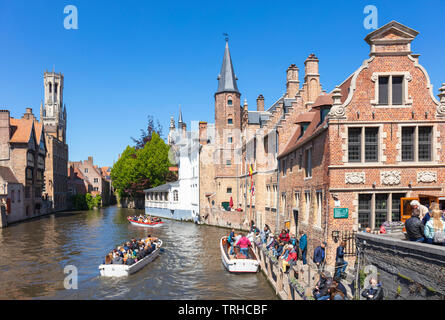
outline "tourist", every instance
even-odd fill
[[[347,297],[347,291],[344,285],[342,284],[341,280],[342,279],[338,277],[334,277],[333,280],[333,285],[334,285],[343,293],[344,297]]]
[[[260,234],[261,241],[264,245],[267,241],[267,239],[270,233],[270,230],[266,224],[263,230]]]
[[[275,237],[273,233],[270,233],[269,236],[269,238],[266,244],[266,249],[268,250],[273,249],[276,241],[275,242]]]
[[[295,264],[297,260],[298,256],[297,252],[294,249],[292,245],[289,245],[288,250],[289,248],[289,252],[286,258],[282,260],[282,268],[283,272],[287,273],[287,267],[289,267]]]
[[[420,242],[424,242],[425,241],[424,236],[424,227],[425,227],[422,223],[420,219],[421,210],[412,210],[412,214],[411,218],[407,219],[405,223],[406,232],[408,237],[410,241]]]
[[[445,222],[442,217],[442,212],[438,207],[433,210],[431,214],[432,216],[430,220],[426,224],[424,229],[424,233],[426,240],[426,242],[430,244],[445,245]]]
[[[330,288],[332,284],[332,280],[329,275],[329,273],[322,272],[321,271],[319,280],[313,291],[313,297],[317,300],[328,300],[330,297],[329,292],[329,288]]]
[[[321,242],[323,243],[314,250],[313,261],[316,265],[319,273],[324,271],[325,263],[325,254],[326,242]]]
[[[370,227],[368,227],[363,231],[366,233],[371,233],[371,231],[372,231]]]
[[[240,239],[236,242],[236,247],[237,245],[240,249],[240,252],[247,257],[248,257],[249,247],[251,247],[251,243],[248,238],[244,235],[242,235]]]
[[[439,204],[436,202],[432,202],[428,212],[427,212],[422,220],[422,223],[425,225],[431,218],[433,209],[434,210],[440,210]]]
[[[413,200],[410,202],[410,206],[412,207],[413,214],[415,211],[417,218],[418,216],[421,221],[429,211],[427,207],[423,205],[420,204],[418,200]]]
[[[121,254],[117,253],[114,256],[113,261],[112,259],[112,264],[114,264],[119,265],[124,263],[123,260],[123,258],[119,255]]]
[[[303,265],[306,265],[307,263],[306,257],[307,255],[307,238],[306,234],[302,231],[300,231],[300,234],[299,247],[301,251],[302,261],[303,259]]]
[[[336,251],[335,273],[335,276],[340,277],[342,277],[344,274],[348,264],[348,262],[344,260],[344,256],[345,252],[344,252],[346,245],[346,241],[342,240],[340,244]]]
[[[106,255],[105,259],[104,264],[112,264],[113,257],[113,253],[111,251],[110,253]]]
[[[345,300],[345,294],[338,288],[338,284],[335,282],[334,281],[331,287],[330,287],[328,291],[330,296],[330,300]]]
[[[379,285],[377,281],[375,278],[371,278],[369,282],[369,284],[368,288],[364,289],[362,293],[362,297],[366,298],[368,300],[383,300],[383,290],[380,284]]]
[[[279,236],[279,240],[284,243],[287,244],[289,243],[290,239],[289,233],[284,229],[283,228]]]
[[[283,253],[284,244],[278,241],[276,241],[274,245],[273,252],[273,254],[277,259],[280,255],[281,257],[282,251]]]

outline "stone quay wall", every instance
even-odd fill
[[[378,235],[363,233],[357,233],[356,238],[357,246],[359,257],[358,261],[359,265],[357,278],[364,278],[369,272],[371,266],[376,267],[377,276],[384,290],[385,299],[392,300],[445,300],[445,247],[407,241],[402,233],[395,235]],[[360,284],[361,287],[367,286],[367,282],[362,280]],[[360,293],[363,289],[364,288],[360,288]]]

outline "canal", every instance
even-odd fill
[[[162,228],[146,229],[129,225],[126,216],[143,213],[143,210],[134,210],[115,207],[108,207],[99,210],[80,212],[67,212],[50,215],[0,229],[0,299],[241,299],[276,299],[274,291],[262,273],[237,275],[228,273],[222,266],[218,241],[227,230],[214,227],[197,225],[190,223],[166,220],[166,224]],[[98,267],[102,262],[106,253],[117,245],[132,238],[145,237],[148,232],[162,239],[164,251],[157,259],[138,272],[125,278],[100,278]],[[69,265],[74,266],[78,269],[78,289],[65,290],[64,285],[64,268]]]

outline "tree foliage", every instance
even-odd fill
[[[157,119],[156,124],[152,116],[149,115],[148,118],[147,128],[145,130],[141,128],[141,134],[139,139],[131,138],[135,144],[136,151],[137,150],[142,149],[147,143],[151,141],[154,132],[158,134],[158,136],[162,137],[162,127],[159,122]]]
[[[111,170],[111,177],[113,185],[120,198],[125,197],[135,198],[143,196],[143,190],[149,188],[155,187],[164,183],[168,180],[172,179],[169,169],[171,165],[168,157],[169,147],[161,138],[157,132],[152,131],[149,139],[142,148],[127,146],[118,161],[116,162]]]

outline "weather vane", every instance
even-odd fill
[[[229,35],[227,33],[223,33],[223,35],[225,38],[225,39],[227,43],[229,39]]]

